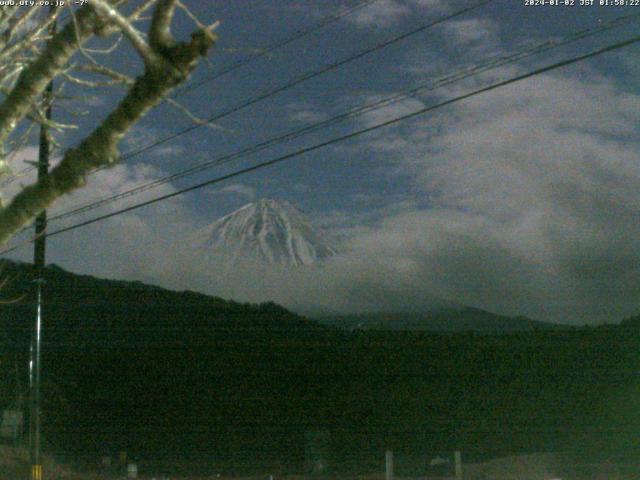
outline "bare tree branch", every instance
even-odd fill
[[[76,33],[74,25],[69,25],[53,37],[46,48],[34,63],[23,69],[13,89],[6,99],[0,106],[0,143],[4,143],[20,121],[30,112],[32,100],[40,97],[48,84],[56,75],[62,71],[81,43],[85,41],[94,34],[100,25],[100,21],[93,10],[86,5],[78,10],[78,29]]]
[[[166,98],[165,101],[172,106],[182,113],[193,122],[198,125],[202,125],[216,130],[225,130],[224,128],[205,119],[200,118],[194,114],[186,107],[179,102],[170,98]]]
[[[16,42],[9,46],[10,37],[6,42],[0,44],[0,62],[5,62],[11,57],[45,39],[48,37],[48,29],[52,22],[55,21],[59,14],[58,9],[48,15],[48,17],[35,28],[28,33],[25,37],[20,39],[20,42]]]
[[[157,0],[145,0],[142,4],[135,9],[128,17],[129,21],[134,22],[140,20],[142,16],[153,4],[157,2]]]
[[[170,47],[174,41],[171,32],[171,24],[174,14],[177,2],[177,0],[159,0],[152,19],[149,36],[150,42],[153,48],[157,50],[162,50],[163,48]]]
[[[128,19],[121,15],[119,11],[105,0],[92,0],[91,5],[102,17],[114,23],[125,35],[147,64],[152,64],[157,61],[156,54],[153,50],[147,43],[142,33],[138,31]]]
[[[123,136],[152,108],[166,98],[173,88],[185,81],[196,65],[198,58],[205,56],[217,38],[210,27],[197,30],[188,42],[176,42],[173,38],[170,29],[176,1],[172,0],[160,0],[154,11],[149,37],[153,39],[147,47],[152,50],[152,54],[141,53],[145,62],[145,72],[135,79],[126,95],[104,121],[75,148],[66,151],[60,163],[44,178],[33,185],[24,188],[5,209],[0,210],[0,244],[4,243],[11,235],[30,222],[33,217],[48,207],[58,198],[85,184],[87,175],[96,168],[112,165],[119,159],[118,145]],[[102,15],[115,24],[132,43],[138,38],[122,22],[128,20],[117,12],[106,11],[106,0],[92,0],[92,9],[78,9],[75,28],[72,23],[53,38],[44,52],[34,63],[24,69],[11,93],[0,107],[0,144],[4,142],[19,120],[27,115],[34,98],[38,98],[50,79],[64,71],[64,67],[82,42],[105,26],[102,21]],[[101,71],[98,67],[95,72],[110,75],[114,73],[108,69]]]
[[[6,29],[2,34],[1,39],[0,48],[4,47],[15,35],[15,32],[25,27],[28,22],[38,13],[38,9],[27,9],[21,16],[17,17],[13,17],[8,21],[8,25]]]
[[[86,64],[78,67],[77,71],[80,71],[100,75],[105,76],[112,79],[116,83],[124,85],[131,85],[134,83],[134,79],[131,77],[115,70],[99,64]]]

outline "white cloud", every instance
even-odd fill
[[[188,285],[186,269],[192,261],[185,261],[185,248],[177,248],[185,232],[192,231],[199,221],[182,196],[166,201],[49,238],[47,250],[47,261],[59,264],[72,271],[110,278],[125,279],[134,279],[184,288]],[[50,218],[57,214],[148,182],[161,176],[162,172],[153,166],[121,164],[91,176],[86,186],[63,198],[50,211]],[[158,196],[174,192],[175,188],[168,183],[160,187],[89,212],[49,223],[49,232]],[[24,247],[11,256],[30,261],[31,247]],[[33,171],[23,183],[33,183],[34,175]],[[14,194],[20,186],[12,184],[9,193]],[[27,231],[23,238],[27,238],[32,234]]]
[[[320,307],[362,311],[378,308],[423,308],[442,298],[507,314],[526,314],[541,319],[578,322],[621,319],[640,310],[640,221],[640,156],[639,152],[640,98],[595,73],[587,75],[547,74],[460,102],[416,122],[404,123],[366,138],[357,148],[367,147],[387,162],[389,176],[397,171],[412,178],[412,187],[431,203],[428,209],[413,203],[393,203],[371,215],[337,211],[327,212],[315,220],[343,241],[342,254],[318,268],[293,271],[237,272],[223,279],[189,242],[189,233],[211,220],[198,217],[184,196],[51,239],[50,259],[72,270],[106,277],[138,279],[171,287],[196,289],[241,300],[275,300],[292,307]],[[94,176],[87,188],[63,200],[60,209],[128,188],[162,175],[158,168],[123,165]],[[483,47],[497,41],[498,31],[490,22],[475,20],[450,25],[448,33],[460,46]],[[414,98],[363,117],[362,122],[368,126],[421,108],[425,103]],[[238,183],[219,188],[216,193],[256,198],[254,188]],[[154,132],[141,129],[131,142],[144,140]],[[170,184],[145,195],[176,191]],[[35,147],[21,151],[20,156],[35,158]],[[441,95],[457,94],[463,87],[455,86]],[[364,203],[372,198],[352,197]],[[264,185],[277,179],[265,178]]]
[[[230,184],[212,191],[212,194],[215,195],[226,194],[235,195],[247,198],[249,200],[254,200],[256,196],[256,192],[255,188],[239,183]]]
[[[145,147],[161,138],[161,132],[156,128],[139,124],[137,124],[126,135],[121,143],[120,151],[124,154],[135,151]]]
[[[186,150],[184,146],[177,144],[171,144],[169,145],[162,145],[158,147],[153,149],[150,153],[157,157],[177,157],[184,154]]]
[[[11,170],[11,174],[15,174],[26,169],[30,164],[26,162],[33,162],[38,160],[38,156],[39,148],[36,146],[26,146],[10,152],[5,159]]]
[[[441,10],[447,9],[446,3],[441,0],[410,0],[413,4],[420,8],[428,9]]]
[[[445,33],[445,37],[447,41],[452,43],[457,47],[469,55],[475,55],[493,53],[499,48],[499,26],[495,21],[484,18],[471,18],[473,19],[453,20],[445,23],[441,26]]]
[[[390,216],[377,227],[354,236],[354,245],[376,257],[386,252],[413,261],[429,291],[473,305],[508,313],[520,313],[559,320],[614,320],[639,310],[638,286],[632,279],[640,273],[640,164],[638,134],[640,97],[620,90],[615,84],[594,75],[587,81],[571,75],[541,75],[530,80],[461,102],[427,121],[405,125],[383,135],[370,145],[374,151],[385,147],[385,155],[392,154],[397,168],[412,176],[417,187],[430,196],[434,208],[427,211],[412,209]]]
[[[359,9],[347,17],[349,21],[361,28],[384,28],[392,26],[411,17],[413,15],[437,13],[443,13],[449,9],[449,5],[443,0],[379,0],[363,8]]]
[[[307,124],[319,122],[328,118],[328,114],[314,106],[306,102],[293,102],[288,104],[285,108],[288,119],[293,122]]]
[[[379,124],[411,113],[424,107],[424,103],[417,99],[411,98],[407,98],[380,107],[369,111],[361,116],[362,121],[367,127]],[[362,103],[368,105],[375,104],[383,99],[379,96],[371,95],[363,99]]]
[[[325,113],[313,110],[307,109],[301,109],[291,113],[289,116],[290,120],[298,123],[309,124],[316,123],[324,120],[328,118],[328,117]]]
[[[98,95],[86,95],[82,97],[82,104],[86,106],[94,107],[102,107],[106,105],[106,100],[102,97]]]
[[[411,8],[402,2],[395,0],[380,0],[364,8],[358,10],[353,14],[348,17],[354,24],[360,27],[387,27],[394,24],[411,13]]]

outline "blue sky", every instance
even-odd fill
[[[299,310],[309,305],[334,306],[345,311],[428,307],[433,298],[442,298],[502,313],[568,323],[615,321],[640,311],[637,277],[640,272],[640,190],[638,46],[632,46],[451,105],[437,111],[184,196],[51,239],[48,260],[73,271],[115,278],[126,278],[251,300],[274,299]],[[640,7],[525,6],[523,1],[497,0],[306,82],[224,118],[214,128],[202,127],[93,177],[87,188],[61,201],[60,211],[236,150],[472,66],[627,15],[640,15]],[[312,34],[259,58],[255,53],[354,4],[347,1],[190,1],[184,2],[205,24],[219,19],[219,44],[190,80],[196,83],[235,63],[256,57],[247,64],[178,98],[194,114],[206,119],[303,75],[471,5],[470,1],[420,0],[378,0]],[[293,283],[275,274],[267,279],[223,279],[203,266],[202,255],[190,248],[189,235],[234,209],[262,196],[290,200],[340,244],[346,254],[321,270],[297,272]],[[68,221],[76,221],[164,193],[398,116],[489,84],[632,36],[638,32],[638,20],[626,25],[392,105],[235,162],[187,178]],[[190,125],[192,121],[166,103],[148,115],[123,143],[122,152],[131,151]],[[120,89],[80,92],[90,97],[82,103],[92,114],[75,120],[81,128],[60,140],[70,147],[99,120],[122,93]],[[126,46],[105,61],[119,69],[133,74],[141,63]],[[176,19],[176,35],[185,37],[194,27],[183,15]],[[35,153],[33,145],[16,154],[14,165]],[[30,249],[21,249],[14,257],[30,259]]]

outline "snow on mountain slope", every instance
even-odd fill
[[[301,212],[288,202],[268,199],[264,199],[250,203],[216,221],[203,231],[203,245],[213,254],[222,256],[226,262],[233,263],[246,260],[257,260],[272,265],[308,265],[336,254],[335,249],[331,247],[309,223]]]

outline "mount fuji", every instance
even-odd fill
[[[200,242],[210,253],[221,257],[226,264],[231,265],[246,261],[256,261],[269,265],[292,266],[309,265],[335,255],[336,251],[319,232],[314,229],[301,211],[288,202],[269,199],[263,199],[247,204],[235,211],[219,219],[199,233]]]

